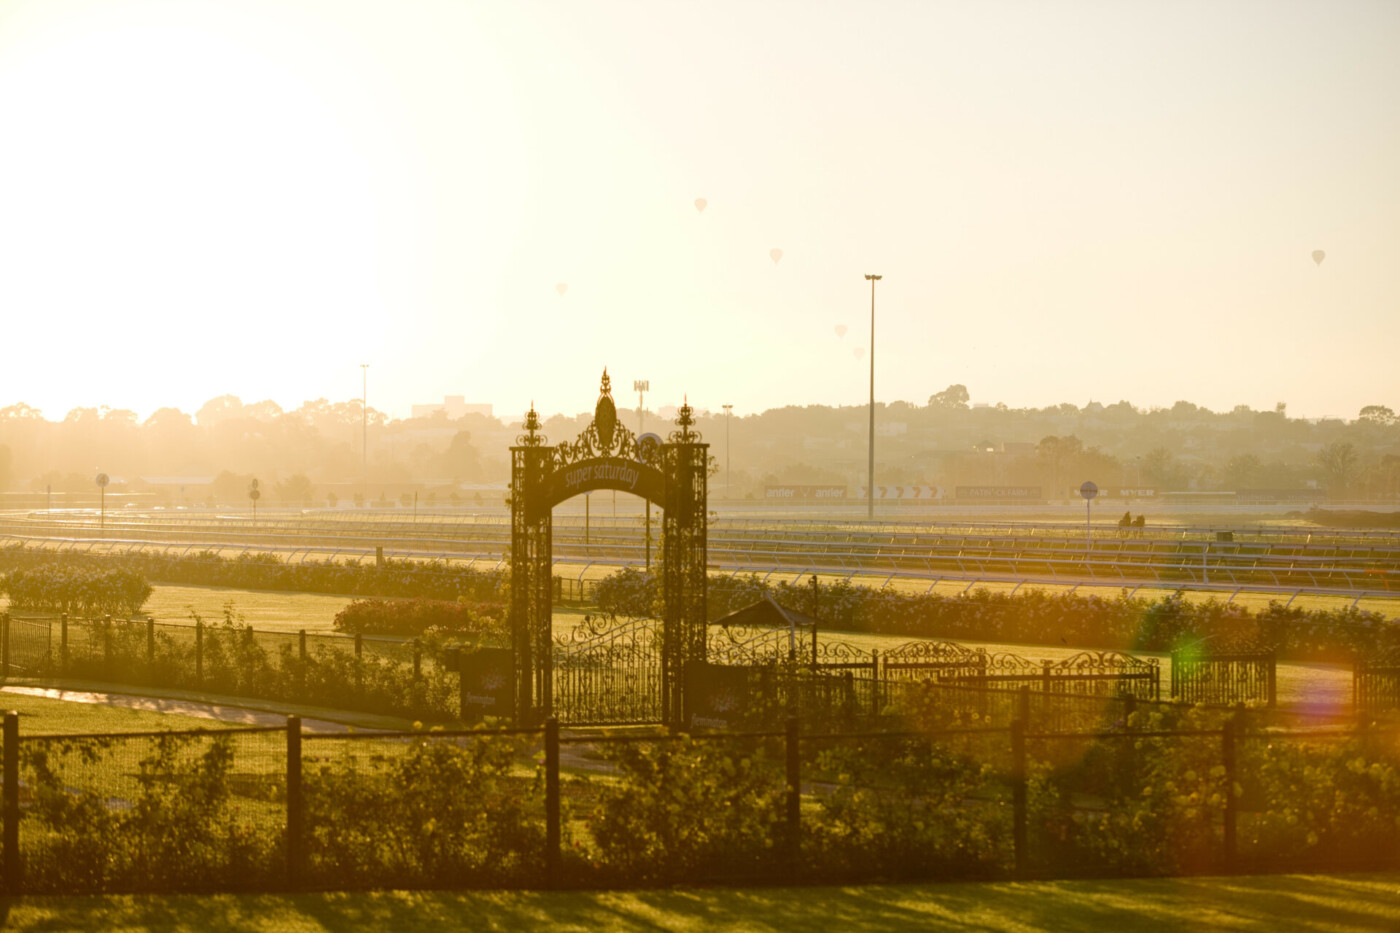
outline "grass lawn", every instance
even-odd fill
[[[146,711],[0,692],[0,710],[20,713],[20,734],[75,734],[183,730],[218,728],[219,724],[207,719],[166,713]]]
[[[51,897],[0,899],[4,928],[22,931],[101,930],[116,931],[264,931],[281,933],[493,930],[610,931],[709,931],[882,930],[1101,933],[1105,930],[1346,931],[1400,929],[1400,873],[882,886],[579,892],[396,892],[269,895]]]
[[[159,584],[154,586],[152,595],[142,610],[142,616],[153,616],[158,623],[189,623],[191,607],[207,622],[222,621],[225,606],[232,602],[235,616],[242,616],[245,622],[258,630],[293,632],[303,629],[310,631],[333,631],[334,616],[353,601],[354,597],[306,593],[250,590],[215,587]]]

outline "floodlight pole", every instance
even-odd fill
[[[644,393],[649,390],[649,380],[634,380],[634,390],[639,393],[639,401],[638,416],[639,420],[638,437],[640,438],[643,433],[644,423]],[[651,502],[649,498],[645,502],[645,565],[648,573],[650,569],[651,541],[650,517],[651,513]]]
[[[367,485],[367,371],[369,364],[360,364],[362,369],[362,485],[366,499],[368,494]]]
[[[726,483],[725,485],[726,497],[732,498],[732,473],[730,467],[730,418],[733,406],[732,404],[723,404],[722,407],[725,412],[726,418]]]
[[[874,486],[873,482],[875,417],[874,408],[875,399],[874,388],[875,302],[875,283],[881,279],[883,275],[873,274],[866,274],[865,279],[871,282],[871,333],[869,353],[870,357],[870,388],[867,502],[868,510],[868,519],[873,521]]]

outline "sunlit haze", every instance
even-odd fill
[[[1400,404],[1394,367],[1400,318],[1400,3],[910,3],[16,2],[0,7],[0,296],[7,348],[0,405],[26,401],[54,420],[76,405],[189,411],[223,393],[295,407],[307,399],[359,397],[366,362],[371,406],[403,418],[412,404],[460,394],[511,419],[534,400],[544,412],[589,410],[604,363],[622,388],[650,379],[649,407],[681,402],[748,413],[786,404],[862,404],[869,390],[870,273],[877,273],[876,395],[921,403],[953,382],[967,385],[973,401],[1025,406],[1127,400],[1144,407],[1187,399],[1216,410],[1287,402],[1289,415],[1354,417],[1364,404]]]

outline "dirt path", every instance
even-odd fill
[[[0,692],[72,702],[95,704],[152,712],[175,714],[246,726],[285,726],[286,715],[240,707],[176,699],[50,688],[18,686],[4,686]],[[304,732],[341,733],[351,731],[346,724],[305,717],[302,721]]]

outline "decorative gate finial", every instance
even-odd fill
[[[537,447],[544,445],[548,439],[541,432],[542,426],[532,401],[524,422],[526,433],[517,437],[517,443],[522,446]]]
[[[595,409],[594,425],[599,443],[602,450],[611,450],[613,443],[613,436],[617,423],[616,408],[611,396],[610,378],[605,367],[603,372],[600,389],[600,394]]]
[[[684,403],[680,409],[676,423],[682,430],[671,433],[671,441],[679,443],[693,443],[699,441],[700,435],[690,429],[694,425],[693,410],[688,403],[688,393],[684,398]]]

